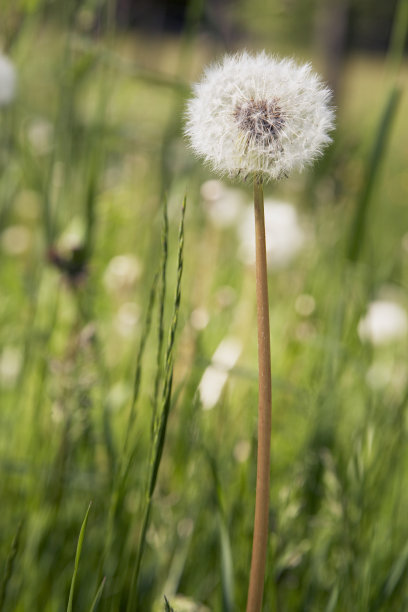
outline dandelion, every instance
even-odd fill
[[[15,96],[16,86],[16,72],[13,63],[4,55],[0,54],[0,107],[10,104],[13,100]]]
[[[201,82],[195,85],[194,96],[188,103],[186,133],[194,151],[213,167],[218,173],[232,177],[262,174],[263,179],[280,179],[296,169],[300,170],[319,156],[324,148],[331,140],[329,133],[333,127],[334,112],[328,105],[330,92],[312,71],[309,64],[299,66],[291,59],[279,60],[263,52],[255,56],[244,53],[225,57],[221,63],[211,66],[207,69]]]
[[[187,106],[187,120],[185,132],[195,153],[203,158],[219,174],[237,178],[252,179],[254,188],[257,314],[258,322],[258,349],[259,387],[257,474],[253,544],[247,604],[247,612],[261,612],[268,537],[270,472],[271,405],[271,377],[269,312],[263,183],[271,179],[281,179],[294,170],[301,170],[318,157],[331,140],[329,134],[334,124],[334,111],[329,107],[330,92],[308,65],[298,65],[291,59],[280,60],[263,52],[254,56],[244,53],[224,57],[221,63],[208,67],[200,83],[195,85],[194,94]]]

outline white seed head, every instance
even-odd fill
[[[185,132],[194,151],[221,174],[231,177],[255,173],[262,174],[264,179],[277,179],[287,175],[294,169],[301,169],[319,156],[326,145],[332,141],[328,133],[334,128],[334,111],[329,105],[331,94],[308,64],[298,65],[291,59],[280,60],[263,52],[254,56],[244,53],[224,57],[222,61],[207,68],[201,81],[194,86],[194,96],[189,100],[186,113],[187,119]]]
[[[0,54],[0,107],[5,106],[10,103],[14,99],[16,87],[16,72],[14,66],[10,60],[4,55]]]

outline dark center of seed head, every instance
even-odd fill
[[[234,112],[234,116],[241,131],[246,134],[248,140],[254,140],[258,144],[270,145],[277,140],[279,133],[282,129],[285,123],[284,115],[276,99],[268,101],[263,100],[257,101],[251,99],[243,103],[237,105]]]

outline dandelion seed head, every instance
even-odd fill
[[[296,169],[300,170],[319,156],[331,140],[329,133],[334,128],[334,111],[329,105],[331,94],[308,64],[298,65],[291,59],[278,59],[263,52],[254,56],[244,53],[224,57],[222,61],[207,68],[201,81],[194,86],[194,94],[187,106],[186,134],[194,151],[222,175],[234,177],[257,173],[263,175],[264,179],[278,179]]]

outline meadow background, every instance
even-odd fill
[[[310,62],[334,88],[338,122],[332,147],[314,168],[267,187],[270,242],[269,280],[273,383],[273,420],[269,556],[264,601],[264,611],[402,611],[408,609],[407,435],[408,371],[407,317],[408,301],[408,104],[403,88],[408,68],[403,52],[408,18],[408,2],[284,0],[162,2],[1,0],[0,46],[17,71],[15,98],[0,109],[0,611],[58,612],[63,610],[228,612],[244,610],[250,561],[256,467],[257,369],[255,282],[251,254],[251,185],[221,182],[190,153],[182,136],[185,101],[206,63],[232,50],[264,50]]]

